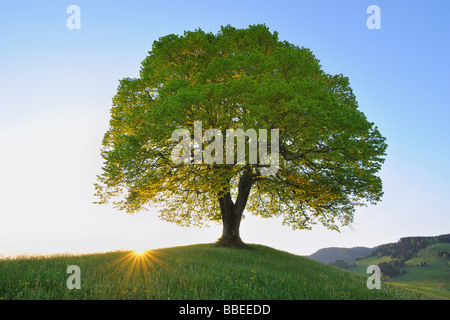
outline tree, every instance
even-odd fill
[[[328,228],[336,230],[352,222],[355,207],[379,202],[383,194],[381,178],[376,175],[384,161],[386,140],[360,110],[347,78],[342,75],[329,75],[322,70],[318,60],[309,49],[279,40],[277,32],[271,33],[265,25],[253,25],[242,30],[226,25],[216,35],[199,30],[185,31],[183,35],[167,35],[154,42],[151,50],[141,65],[139,77],[122,79],[112,103],[110,126],[103,139],[102,156],[105,160],[102,173],[96,186],[100,204],[114,199],[115,208],[131,212],[152,207],[160,208],[160,218],[186,226],[193,225],[201,226],[210,221],[223,222],[223,232],[218,244],[225,246],[245,246],[238,233],[244,210],[263,217],[283,216],[283,223],[295,229],[308,229],[319,222]],[[225,130],[278,129],[278,161],[272,174],[260,174],[268,163],[239,163],[225,164],[194,161],[190,164],[172,162],[173,149],[182,144],[171,135],[179,129],[187,129],[194,142],[184,151],[194,158],[205,153],[208,147],[226,135]],[[201,121],[203,129],[218,129],[213,136],[199,139],[192,134],[195,121]],[[218,156],[217,147],[210,155]],[[233,155],[237,160],[238,154],[235,148]],[[250,154],[246,148],[246,160]]]

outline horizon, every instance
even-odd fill
[[[0,38],[2,42],[0,53],[0,133],[2,180],[0,187],[0,256],[106,252],[147,247],[151,249],[215,242],[221,234],[222,225],[212,223],[209,228],[181,227],[159,220],[155,210],[130,215],[116,210],[109,205],[94,205],[94,183],[102,165],[100,151],[102,138],[108,127],[112,102],[120,79],[138,76],[140,65],[151,49],[152,43],[160,37],[200,28],[206,32],[218,32],[222,24],[239,28],[262,22],[282,40],[309,48],[320,61],[324,72],[348,76],[361,111],[376,125],[388,144],[386,160],[379,175],[382,179],[384,195],[380,204],[355,209],[354,222],[339,233],[317,225],[311,230],[294,230],[281,224],[282,219],[247,215],[241,224],[241,238],[246,243],[260,244],[299,255],[309,255],[324,247],[371,247],[412,236],[435,236],[450,233],[450,206],[447,202],[450,176],[447,164],[450,153],[450,103],[447,96],[450,44],[447,40],[450,29],[450,23],[446,16],[450,9],[450,2],[442,0],[423,4],[403,0],[393,3],[385,0],[357,2],[321,0],[317,1],[283,1],[275,5],[267,1],[229,1],[226,6],[205,1],[181,2],[171,5],[154,2],[140,3],[136,1],[55,3],[50,1],[3,3],[0,13]],[[381,29],[369,29],[365,24],[370,15],[365,10],[373,3],[381,8]],[[72,4],[80,7],[80,29],[69,29],[67,8]]]
[[[36,253],[28,253],[12,255],[8,256],[3,256],[0,252],[0,260],[22,259],[33,258],[48,258],[70,256],[81,256],[86,255],[105,254],[117,252],[134,252],[139,251],[137,250],[130,249],[124,248],[118,248],[118,249],[109,251],[93,252],[57,252],[44,254]],[[383,245],[389,244],[396,243],[404,238],[431,238],[444,235],[450,235],[450,234],[444,234],[432,236],[410,236],[401,238],[396,242],[383,243],[372,247],[359,246],[351,247],[333,247],[335,246],[321,248],[309,254],[304,255],[300,254],[296,254],[291,252],[256,243],[245,243],[248,245],[259,245],[272,248],[276,250],[282,251],[299,256],[308,257],[322,250],[331,249],[355,249],[359,248],[370,249],[375,249]],[[216,243],[195,243],[195,244],[153,248],[141,249],[139,250],[143,252],[150,251],[162,250],[172,248],[179,248],[192,246],[199,245],[213,245]],[[246,250],[244,249],[237,249],[240,250]]]

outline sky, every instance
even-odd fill
[[[158,248],[216,241],[222,235],[220,223],[203,229],[180,227],[160,220],[156,211],[142,212],[131,215],[106,205],[96,205],[93,185],[102,168],[101,141],[108,127],[112,103],[120,78],[138,76],[140,65],[155,40],[163,36],[200,28],[216,34],[224,24],[242,28],[262,22],[282,40],[311,49],[327,73],[344,75],[349,78],[360,108],[387,139],[387,159],[380,173],[384,187],[384,196],[378,205],[356,209],[354,223],[338,232],[327,230],[319,225],[311,230],[292,230],[276,218],[266,219],[247,215],[240,225],[243,242],[262,244],[300,255],[308,255],[323,247],[372,247],[408,236],[433,236],[450,232],[449,180],[450,134],[449,64],[450,50],[450,1],[377,0],[237,1],[0,1],[0,256],[30,255],[73,252],[79,253]],[[372,4],[380,8],[380,29],[369,29],[366,22],[373,14],[366,9]],[[66,12],[70,5],[78,5],[80,28],[70,29],[72,11]]]

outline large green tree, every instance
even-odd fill
[[[104,136],[102,154],[104,161],[103,171],[96,186],[100,204],[112,199],[117,208],[131,212],[157,206],[162,219],[182,225],[202,225],[210,221],[223,222],[223,233],[218,244],[226,246],[243,246],[238,230],[244,210],[263,217],[282,216],[284,224],[296,229],[307,229],[319,222],[328,228],[337,230],[352,222],[355,207],[378,202],[382,196],[382,182],[377,174],[384,160],[386,146],[385,139],[360,110],[347,78],[342,75],[331,75],[324,72],[319,62],[309,49],[279,40],[277,32],[272,32],[264,25],[254,25],[241,30],[227,25],[216,34],[200,31],[187,31],[182,35],[167,35],[154,42],[151,51],[142,63],[139,77],[122,79],[114,98],[109,129]],[[174,162],[171,155],[178,142],[172,139],[172,133],[178,129],[187,129],[192,135],[195,121],[201,121],[203,130],[214,128],[223,132],[227,129],[279,129],[279,163],[272,174],[261,175],[262,163],[238,163],[228,164],[197,162],[190,164]],[[204,138],[192,147],[192,153],[199,152],[198,143],[202,142],[204,151],[210,142]]]

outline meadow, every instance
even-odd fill
[[[419,251],[416,257],[406,261],[405,266],[401,269],[405,272],[398,276],[392,278],[389,282],[399,286],[412,289],[426,294],[430,296],[434,299],[441,299],[450,300],[450,262],[448,258],[439,257],[437,252],[444,251],[450,252],[450,243],[435,243],[426,248]],[[369,265],[373,265],[383,262],[388,262],[393,259],[389,256],[383,256],[379,257],[375,256],[356,261],[356,267],[348,269],[351,271],[363,275]]]
[[[360,275],[295,255],[264,246],[252,244],[249,249],[235,249],[218,247],[213,244],[199,244],[195,245],[149,250],[141,254],[130,251],[120,251],[104,253],[80,255],[61,255],[41,257],[28,257],[0,260],[0,300],[31,299],[46,300],[100,300],[145,299],[162,300],[173,299],[202,300],[233,299],[304,300],[328,300],[429,299],[429,295],[383,282],[380,290],[366,288],[367,275]],[[69,290],[66,284],[68,277],[67,268],[71,265],[78,265],[81,271],[81,288]]]

